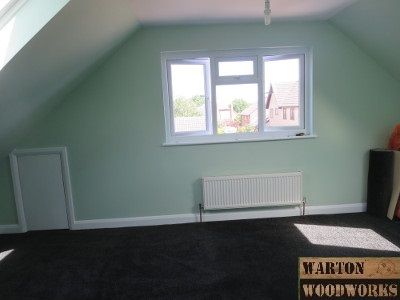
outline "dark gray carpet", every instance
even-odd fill
[[[76,231],[58,231],[30,232],[25,234],[0,236],[0,251],[15,250],[0,262],[0,299],[153,299],[297,299],[297,265],[299,256],[399,256],[400,252],[393,251],[393,247],[400,246],[400,224],[362,214],[315,216],[237,221],[134,228]],[[385,251],[353,248],[363,239],[359,237],[351,248],[340,243],[336,246],[312,244],[293,224],[309,224],[371,229],[367,232],[361,230],[358,234],[367,234],[364,240],[368,240],[368,232],[375,232],[392,243],[392,251]],[[331,243],[331,239],[320,238],[326,242]]]

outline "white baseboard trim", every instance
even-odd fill
[[[21,226],[18,224],[10,224],[6,225],[0,225],[0,234],[8,234],[21,233],[23,232]]]
[[[79,220],[73,222],[71,229],[74,230],[112,228],[126,227],[149,226],[174,224],[191,223],[199,222],[199,214],[194,213],[190,214],[184,214],[168,215],[140,217],[122,218]],[[300,215],[300,207],[284,207],[282,208],[277,208],[237,211],[234,210],[213,212],[204,212],[202,221],[207,222],[247,219],[270,218],[296,216]],[[323,206],[306,206],[306,215],[327,214],[357,213],[366,211],[366,203],[355,203],[353,204],[325,205]],[[0,234],[11,234],[24,232],[19,224],[10,224],[8,225],[0,225]]]
[[[131,227],[144,226],[167,225],[171,224],[194,223],[198,221],[198,217],[197,214],[178,214],[174,215],[169,215],[153,216],[139,217],[121,218],[103,219],[81,220],[76,220],[72,226],[72,230],[90,229],[107,228]]]
[[[367,208],[367,203],[356,203],[352,204],[346,204],[332,205],[316,206],[312,206],[306,207],[306,215],[328,214],[338,214],[353,213],[357,213],[366,212]]]
[[[89,229],[112,228],[126,227],[149,226],[175,224],[190,223],[199,222],[199,215],[195,213],[191,214],[182,214],[139,217],[125,218],[103,219],[79,220],[75,221],[71,229],[76,230]],[[208,222],[247,219],[270,218],[296,216],[300,216],[300,207],[286,207],[284,208],[279,208],[256,210],[237,211],[211,212],[207,212],[203,214],[203,221]],[[334,214],[357,213],[366,211],[366,203],[356,203],[352,204],[327,205],[321,206],[306,206],[306,215],[327,214]]]

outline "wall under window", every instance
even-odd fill
[[[268,28],[261,24],[160,27],[142,28],[74,91],[46,118],[37,124],[21,143],[20,147],[66,145],[69,150],[71,176],[77,219],[86,219],[190,213],[196,210],[196,205],[201,199],[201,186],[200,177],[204,176],[280,172],[300,170],[304,172],[304,193],[311,205],[324,205],[346,203],[358,203],[365,200],[368,148],[385,146],[391,129],[398,120],[400,108],[400,85],[345,36],[326,23],[274,24]],[[165,137],[161,77],[160,52],[176,50],[202,50],[289,46],[313,46],[314,66],[314,130],[318,137],[313,139],[185,146],[161,147]],[[14,204],[10,194],[11,185],[0,186],[1,207],[10,207]],[[10,221],[10,217],[2,212],[10,209],[0,209],[0,223]],[[273,118],[281,116],[283,112],[278,110]],[[290,120],[290,109],[286,109],[286,115]]]

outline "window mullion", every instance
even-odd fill
[[[169,139],[171,139],[174,134],[175,129],[174,131],[175,126],[174,125],[173,104],[172,88],[171,71],[171,64],[168,60],[166,63],[166,71],[167,75],[166,78],[167,82],[168,98],[163,105],[167,105],[168,109],[168,112],[166,112],[166,116],[168,116],[168,120],[166,120],[166,129],[168,133]]]
[[[258,69],[257,67],[258,73],[258,89],[259,93],[258,106],[258,131],[260,135],[264,134],[265,130],[265,98],[264,77],[263,60],[261,56],[258,56],[257,59]]]
[[[306,131],[308,127],[306,119],[306,113],[308,112],[306,100],[306,96],[305,83],[306,85],[305,78],[306,74],[304,73],[306,72],[305,67],[305,56],[301,54],[300,58],[300,108],[301,124],[303,129]]]
[[[210,67],[210,62],[209,60],[204,64],[205,70],[204,74],[205,92],[205,101],[206,125],[206,129],[207,133],[212,134],[213,132],[212,119],[212,113],[213,111],[211,101],[212,98],[211,93],[211,81],[210,76],[211,78]]]
[[[216,65],[217,63],[215,57],[210,57],[210,63],[211,83],[211,97],[212,125],[212,129],[213,135],[217,135],[218,131],[217,113],[216,92],[217,70],[218,70]]]

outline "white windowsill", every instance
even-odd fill
[[[232,140],[210,141],[200,141],[196,142],[192,141],[184,142],[168,142],[162,144],[162,146],[168,147],[173,146],[180,146],[197,145],[218,144],[235,143],[256,142],[274,141],[281,140],[288,140],[307,139],[311,139],[319,137],[313,133],[312,135],[296,136],[279,137],[273,138],[262,138],[240,139]]]

